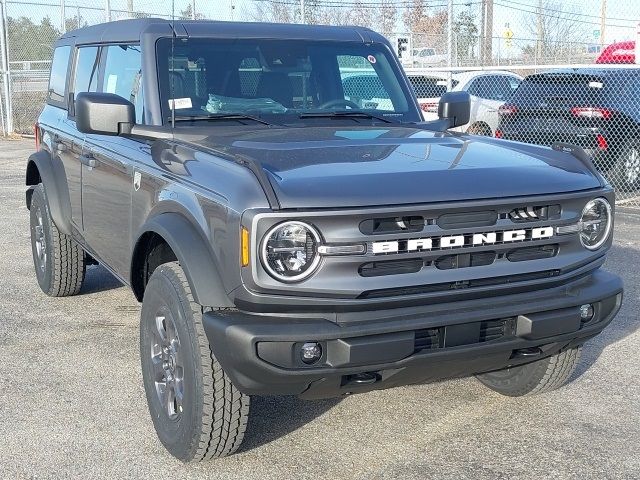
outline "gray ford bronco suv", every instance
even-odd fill
[[[141,19],[97,25],[66,33],[55,45],[47,102],[36,125],[37,151],[27,159],[26,178],[33,256],[38,284],[48,296],[80,294],[86,266],[98,262],[129,287],[141,303],[140,348],[143,381],[153,424],[163,445],[176,457],[188,462],[227,455],[239,448],[246,428],[251,395],[298,395],[305,398],[324,398],[473,374],[485,385],[505,395],[518,396],[548,391],[565,383],[578,362],[581,346],[610,323],[622,303],[622,281],[601,268],[612,242],[614,192],[579,148],[561,144],[548,148],[445,131],[468,121],[470,104],[465,93],[444,94],[439,107],[440,120],[423,123],[416,98],[387,40],[365,28]]]

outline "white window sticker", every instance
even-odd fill
[[[106,90],[107,93],[116,93],[116,89],[118,76],[114,74],[109,74],[107,81]]]
[[[192,108],[192,102],[190,97],[185,97],[187,98],[168,99],[169,104],[169,108],[172,109],[181,109]]]

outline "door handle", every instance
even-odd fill
[[[81,164],[82,164],[88,167],[92,168],[96,166],[96,160],[90,155],[81,155],[79,158]]]

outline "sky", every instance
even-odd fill
[[[548,8],[547,15],[554,15],[558,9],[573,11],[588,33],[583,41],[587,43],[599,43],[600,17],[601,1],[607,1],[607,22],[605,43],[635,38],[637,25],[640,20],[640,0],[494,0],[494,36],[502,36],[508,25],[513,34],[514,39],[530,37],[533,25],[527,28],[526,21],[533,21],[538,2],[542,1]],[[49,15],[54,23],[60,23],[60,8],[61,2],[65,4],[65,14],[67,18],[75,16],[77,11],[91,23],[104,20],[104,7],[108,2],[113,10],[126,10],[127,0],[7,0],[7,12],[9,16],[26,16],[37,22],[45,15]],[[254,4],[261,0],[196,0],[196,11],[204,13],[206,17],[224,20],[250,20]],[[171,0],[128,0],[133,2],[134,9],[152,13],[169,15],[171,11]],[[466,8],[478,14],[481,0],[453,0],[456,13]],[[175,0],[175,12],[183,11],[192,0]],[[437,5],[439,9],[446,4],[447,0],[428,0],[426,4]],[[352,4],[355,0],[320,0],[327,2],[346,4]],[[410,0],[394,0],[399,7],[408,4]],[[400,32],[405,29],[399,17],[396,28]],[[368,4],[374,4],[380,0],[360,0]],[[298,0],[275,0],[283,3]],[[50,4],[50,8],[34,4]]]

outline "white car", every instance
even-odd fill
[[[437,66],[441,67],[446,66],[448,60],[447,55],[437,54],[435,48],[426,47],[414,49],[412,53],[414,67],[432,67]]]
[[[493,136],[499,124],[498,108],[508,100],[522,81],[522,77],[514,73],[503,71],[477,71],[452,74],[452,91],[467,91],[471,98],[471,111],[469,123],[454,130],[480,135]],[[441,72],[425,72],[421,70],[407,69],[407,74],[416,94],[425,120],[437,120],[438,103],[441,95],[447,91],[447,73]]]

